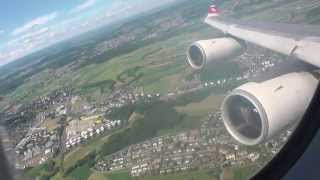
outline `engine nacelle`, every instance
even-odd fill
[[[233,138],[245,145],[256,145],[266,141],[283,130],[289,125],[293,125],[300,121],[311,101],[318,84],[318,79],[313,74],[305,72],[298,73],[292,73],[280,76],[276,78],[260,83],[247,83],[232,91],[224,100],[222,104],[222,117],[226,128]]]
[[[244,43],[240,41],[233,38],[216,38],[218,39],[201,40],[196,42],[189,46],[188,50],[187,51],[187,60],[191,67],[198,70],[198,69],[202,69],[205,65],[221,61],[223,60],[232,58],[240,55],[245,51],[246,47]]]

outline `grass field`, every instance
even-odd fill
[[[43,165],[45,164],[38,166],[31,169],[27,171],[26,170],[26,175],[32,177],[36,177],[40,172],[44,171],[45,166]]]
[[[81,145],[77,147],[65,155],[64,160],[64,168],[66,169],[72,166],[78,161],[83,158],[91,152],[96,151],[94,150],[99,150],[104,143],[108,140],[109,135],[105,136],[102,136],[96,137],[88,143],[86,144]],[[122,130],[117,130],[120,131]]]
[[[180,106],[176,107],[176,111],[184,113],[192,117],[206,117],[209,112],[213,112],[219,109],[219,108],[224,96],[222,95],[212,94],[200,102],[194,102],[189,104],[185,106]]]
[[[92,174],[91,174],[89,178],[87,179],[90,180],[109,180],[106,175],[102,173],[97,172]]]
[[[212,93],[212,94],[202,100],[198,102],[193,102],[188,104],[184,106],[176,106],[175,108],[178,112],[186,115],[184,121],[183,121],[177,126],[169,129],[162,130],[158,133],[158,137],[159,136],[167,134],[173,134],[184,130],[189,129],[199,128],[204,120],[206,120],[208,116],[208,113],[213,112],[219,109],[220,105],[221,102],[224,96],[219,94],[216,94]]]
[[[77,180],[87,180],[91,174],[91,171],[88,165],[86,164],[85,164],[81,166],[75,169],[75,170],[71,172],[69,176]]]
[[[234,168],[234,172],[233,170],[234,176],[234,180],[246,180],[248,179],[255,173],[253,169],[251,168],[253,167],[248,166],[250,167],[244,167]]]
[[[216,180],[216,177],[215,177],[210,174],[210,170],[197,170],[195,171],[188,171],[174,174],[154,176],[133,177],[129,175],[128,171],[123,171],[111,173],[101,173],[97,172],[92,174],[89,178],[89,180]]]
[[[143,115],[136,112],[133,112],[130,116],[128,120],[129,124],[130,122],[129,127],[131,127],[133,123],[137,120],[144,117],[143,116]]]
[[[246,180],[250,178],[255,172],[253,167],[249,166],[245,166],[241,167],[225,168],[223,171],[223,180]]]

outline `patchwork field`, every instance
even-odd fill
[[[144,47],[129,53],[112,59],[102,63],[89,65],[75,71],[67,71],[62,77],[56,78],[52,78],[51,71],[47,70],[40,73],[34,76],[32,81],[26,81],[25,83],[10,94],[11,99],[29,101],[35,97],[45,95],[53,89],[66,85],[74,87],[77,91],[84,95],[95,95],[94,99],[98,99],[102,93],[107,93],[112,91],[102,92],[100,87],[105,83],[112,81],[116,82],[117,85],[122,84],[119,80],[118,76],[131,70],[135,67],[141,67],[131,74],[140,75],[133,84],[133,85],[144,88],[146,92],[155,93],[166,93],[175,89],[180,86],[187,75],[191,72],[185,61],[185,53],[186,47],[194,41],[198,39],[208,38],[210,33],[212,37],[216,33],[212,32],[208,27],[195,32],[189,31],[180,33],[176,36]],[[122,81],[127,82],[131,80],[130,76],[122,76]],[[92,85],[96,85],[88,89],[88,86]],[[167,47],[160,50],[161,47]]]

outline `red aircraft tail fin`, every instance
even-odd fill
[[[210,7],[209,5],[208,12],[208,17],[215,17],[220,15],[220,10],[216,7],[218,6],[212,5]]]

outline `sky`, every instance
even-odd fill
[[[89,0],[0,0],[1,5],[0,8],[0,66],[6,64],[26,55],[49,46],[55,43],[107,24],[154,8],[163,5],[176,1],[177,0]]]

